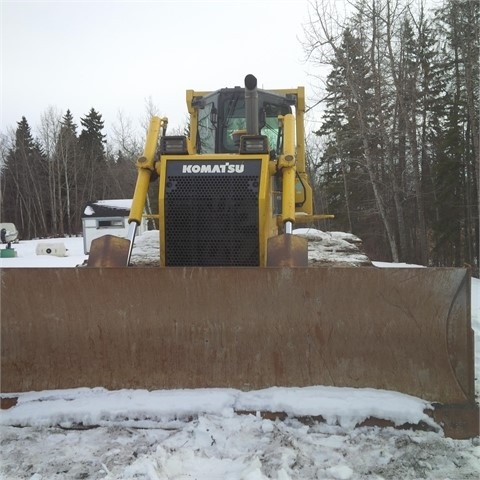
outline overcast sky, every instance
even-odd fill
[[[137,126],[146,116],[146,103],[150,97],[161,115],[167,116],[172,127],[184,125],[186,117],[185,89],[213,90],[242,84],[246,73],[253,73],[258,79],[260,88],[289,88],[304,85],[309,97],[313,67],[304,62],[304,52],[300,41],[303,37],[303,26],[308,18],[308,0],[189,0],[155,0],[43,1],[1,0],[1,131],[14,126],[24,115],[35,132],[41,116],[51,106],[64,113],[69,107],[77,123],[92,107],[101,113],[107,127],[116,122],[119,110]]]

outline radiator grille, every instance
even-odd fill
[[[172,168],[167,163],[167,172],[165,196],[165,251],[166,266],[259,266],[259,245],[258,204],[260,161],[248,161],[249,168],[244,170],[243,174],[182,174],[177,161],[172,163]],[[202,165],[203,161],[195,164]]]

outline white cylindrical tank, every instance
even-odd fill
[[[67,256],[67,250],[64,243],[58,242],[54,243],[38,243],[36,246],[36,255],[49,255],[61,257]]]

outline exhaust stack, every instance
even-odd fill
[[[245,78],[244,82],[245,84],[245,107],[246,123],[247,135],[259,135],[258,107],[258,101],[257,80],[255,76],[249,73]]]

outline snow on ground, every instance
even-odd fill
[[[0,478],[5,480],[96,479],[243,479],[247,480],[270,479],[444,479],[457,480],[478,479],[480,475],[480,439],[454,440],[445,437],[424,413],[427,404],[423,400],[397,393],[370,389],[353,389],[315,386],[306,388],[273,388],[249,393],[230,389],[172,390],[150,392],[142,390],[108,391],[101,388],[22,393],[15,407],[0,412]],[[82,237],[25,241],[12,245],[19,256],[0,259],[0,267],[74,267],[85,262]],[[311,230],[296,232],[309,238],[309,258],[312,263],[329,264],[329,255],[349,266],[367,264],[356,239],[339,232],[327,233]],[[131,263],[151,265],[158,264],[158,232],[147,232],[137,237]],[[353,426],[369,416],[390,420],[397,425],[422,421],[430,425],[433,431]],[[476,333],[476,372],[480,371],[480,281],[472,278],[472,324]],[[291,417],[281,420],[262,417],[259,411],[282,411],[294,416],[322,415],[327,422],[301,422]],[[62,242],[67,249],[67,256],[35,255],[37,243]],[[375,266],[384,267],[393,265],[374,262]],[[477,374],[476,387],[480,392],[480,381]]]
[[[71,238],[46,239],[27,241],[22,241],[17,244],[11,244],[17,253],[17,258],[0,258],[0,267],[71,267],[82,264],[87,258],[83,250],[83,239],[79,237],[69,237]],[[309,251],[309,263],[313,266],[341,265],[346,266],[364,266],[372,264],[368,258],[361,250],[361,239],[351,234],[340,232],[322,232],[312,228],[297,229],[294,233],[307,239]],[[133,265],[155,266],[159,265],[159,232],[155,230],[146,232],[136,237],[131,259]],[[35,255],[38,245],[57,245],[64,246],[67,250],[67,257],[57,257],[49,255]]]
[[[372,266],[371,261],[361,250],[361,240],[353,234],[341,232],[324,232],[310,228],[295,229],[294,233],[308,240],[308,250],[309,264],[312,266],[343,266],[347,267],[354,266]]]

